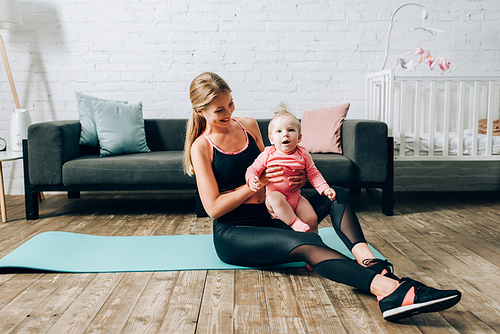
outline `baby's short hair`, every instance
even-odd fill
[[[287,106],[284,102],[280,103],[278,111],[275,112],[275,116],[273,117],[269,123],[268,128],[268,133],[271,133],[272,126],[274,123],[276,119],[283,117],[289,117],[292,121],[296,127],[299,134],[301,133],[301,124],[298,118],[287,110]]]

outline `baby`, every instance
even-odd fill
[[[270,122],[268,130],[270,142],[275,146],[267,147],[247,170],[246,175],[247,184],[252,190],[256,191],[263,187],[258,178],[267,167],[277,165],[281,167],[283,172],[280,182],[271,182],[266,187],[266,205],[272,216],[281,220],[289,225],[293,230],[305,232],[317,226],[317,217],[311,204],[297,191],[292,192],[288,182],[288,177],[293,175],[293,169],[305,169],[307,178],[313,187],[322,195],[326,196],[333,201],[337,194],[327,183],[316,167],[311,156],[304,147],[298,145],[302,138],[300,121],[283,107]]]

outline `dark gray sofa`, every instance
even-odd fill
[[[145,129],[147,143],[152,152],[101,157],[98,150],[79,145],[80,129],[80,121],[55,121],[32,124],[28,130],[28,139],[23,141],[23,150],[26,216],[28,220],[38,219],[38,193],[45,191],[66,191],[69,197],[79,197],[81,191],[157,190],[196,190],[195,178],[187,175],[183,172],[183,151],[186,119],[145,119]],[[387,127],[385,123],[365,120],[345,120],[342,130],[343,146],[344,154],[312,154],[316,165],[329,184],[342,186],[355,193],[362,188],[382,188],[382,212],[387,215],[393,215],[393,139],[387,137]],[[269,145],[267,134],[267,127],[269,120],[258,120],[265,144]],[[197,195],[197,216],[206,216]]]

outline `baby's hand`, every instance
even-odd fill
[[[334,190],[331,188],[327,188],[324,192],[323,194],[326,196],[332,201],[336,198],[336,194],[335,190]]]
[[[248,185],[251,190],[256,192],[256,191],[260,190],[263,186],[264,185],[261,185],[258,177],[256,176],[251,176],[253,177],[249,178]]]

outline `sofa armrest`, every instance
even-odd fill
[[[387,169],[388,131],[387,126],[384,122],[367,120],[345,120],[342,129],[342,140],[343,154],[354,163],[354,182],[385,182],[387,178]]]
[[[62,184],[62,165],[66,162],[84,154],[79,144],[80,130],[80,123],[77,119],[71,121],[57,121],[37,123],[32,125],[28,128],[28,144],[29,174],[30,184],[35,185],[58,185]]]

